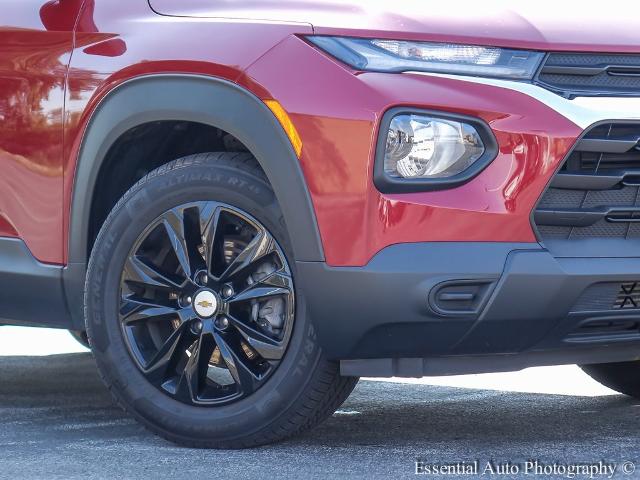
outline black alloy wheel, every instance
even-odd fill
[[[276,241],[263,225],[246,213],[232,206],[212,201],[203,201],[181,205],[162,214],[141,234],[128,255],[121,282],[120,322],[129,351],[148,381],[165,393],[184,403],[198,405],[218,405],[235,401],[251,394],[259,388],[276,369],[285,352],[292,331],[295,311],[293,280],[285,256]]]

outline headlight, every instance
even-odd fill
[[[484,168],[495,156],[497,149],[495,140],[487,125],[479,120],[456,115],[407,109],[400,107],[387,112],[382,120],[377,149],[374,179],[378,188],[385,193],[405,191],[416,191],[451,187],[464,183]]]
[[[438,73],[505,78],[524,80],[532,79],[544,56],[545,53],[521,50],[506,49],[495,47],[423,42],[320,36],[308,36],[308,40],[331,55],[358,70],[386,72],[423,71]]]

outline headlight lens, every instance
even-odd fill
[[[393,117],[388,127],[384,160],[384,170],[386,175],[397,178],[414,178],[423,179],[452,177],[466,170],[484,154],[485,147],[479,134],[473,126],[462,122],[416,114],[400,114]]]
[[[336,58],[356,69],[366,71],[394,72],[417,71],[526,80],[532,79],[544,56],[541,52],[508,49],[480,46],[440,43],[320,36],[309,36],[309,41]]]

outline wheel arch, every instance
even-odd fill
[[[291,240],[295,261],[324,261],[324,256],[315,214],[300,164],[288,137],[269,108],[251,92],[231,82],[217,78],[191,74],[154,74],[134,78],[117,86],[102,99],[93,113],[83,136],[75,168],[70,210],[68,242],[68,260],[63,277],[67,299],[75,324],[82,316],[84,281],[89,252],[89,229],[93,200],[100,170],[111,146],[130,129],[148,122],[171,120],[199,122],[220,129],[236,137],[255,157],[271,183],[281,208]]]

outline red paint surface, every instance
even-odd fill
[[[606,16],[597,26],[614,20],[617,26],[601,34],[600,29],[577,28],[563,19],[538,18],[507,14],[498,21],[494,10],[457,20],[434,7],[429,15],[402,17],[402,8],[387,13],[378,2],[361,2],[368,10],[343,2],[221,2],[194,0],[178,3],[153,0],[157,8],[177,8],[183,13],[233,18],[181,18],[156,15],[144,1],[85,0],[83,11],[75,23],[68,20],[81,1],[6,0],[0,28],[0,113],[4,124],[0,134],[0,235],[22,237],[39,261],[65,263],[74,172],[84,130],[101,99],[122,82],[141,75],[172,72],[200,74],[235,81],[263,99],[276,98],[289,113],[303,141],[301,163],[316,212],[326,258],[331,265],[363,265],[384,246],[404,242],[433,241],[535,241],[528,216],[549,179],[581,130],[541,103],[516,92],[455,80],[408,74],[357,73],[343,67],[294,35],[312,33],[311,22],[318,32],[445,40],[474,42],[526,47],[629,51],[638,50],[637,35],[628,28],[631,20]],[[382,196],[371,182],[377,123],[386,109],[400,105],[454,112],[480,117],[490,125],[501,149],[495,161],[470,183],[447,191]],[[65,71],[72,50],[65,97]],[[76,23],[75,45],[69,28]]]
[[[64,87],[66,70],[72,48],[74,21],[80,1],[46,2],[39,0],[3,0],[0,19],[0,235],[21,237],[35,256],[44,262],[60,262],[63,249],[63,127]]]
[[[581,130],[576,126],[541,103],[523,94],[490,86],[422,75],[365,73],[357,75],[321,54],[297,38],[291,38],[262,58],[247,71],[246,85],[259,80],[262,88],[278,99],[291,116],[303,140],[302,164],[318,218],[327,262],[333,265],[363,265],[380,249],[395,243],[429,241],[500,241],[531,242],[535,240],[529,217],[538,197]],[[400,104],[476,116],[486,121],[495,133],[499,146],[498,157],[474,180],[458,188],[433,192],[387,195],[380,194],[371,182],[377,122],[387,109]],[[274,66],[291,62],[299,67],[282,77]]]

